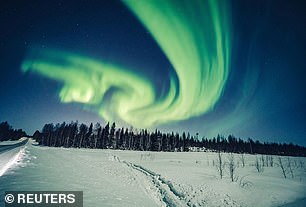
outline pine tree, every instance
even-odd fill
[[[115,128],[116,127],[115,123],[113,123],[110,130],[109,139],[109,144],[110,148],[111,148],[115,149],[116,147],[116,143]]]
[[[109,146],[109,123],[107,123],[107,124],[104,128],[103,140],[104,144],[103,142],[103,148],[108,148]]]

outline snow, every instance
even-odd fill
[[[13,166],[21,159],[23,151],[23,148],[18,147],[14,149],[0,154],[0,177],[8,170]]]
[[[8,170],[12,167],[19,161],[22,159],[22,155],[24,152],[24,147],[22,146],[18,146],[19,145],[24,141],[26,141],[27,138],[23,137],[25,138],[20,138],[19,140],[13,141],[6,141],[0,142],[0,177]],[[16,147],[14,148],[9,150],[8,147],[15,145],[18,147]]]
[[[293,166],[294,179],[288,173],[288,178],[284,179],[281,169],[277,165],[277,157],[274,157],[274,167],[264,167],[264,172],[258,173],[254,165],[256,155],[245,155],[245,167],[242,167],[239,155],[235,154],[236,170],[235,174],[236,182],[231,182],[225,165],[225,176],[222,180],[218,175],[216,167],[217,152],[146,152],[111,150],[87,149],[72,149],[35,146],[28,143],[22,153],[23,159],[0,177],[0,198],[3,198],[4,191],[13,190],[80,190],[84,192],[84,206],[212,206],[225,206],[268,207],[280,206],[284,207],[297,206],[305,202],[306,182],[306,170],[302,163],[306,162],[306,158],[290,158]],[[228,154],[223,154],[224,161],[227,161]],[[0,160],[8,159],[9,155],[0,158]],[[288,157],[283,157],[284,164]]]
[[[27,139],[26,137],[23,137],[18,140],[10,141],[4,141],[0,142],[0,146],[3,145],[10,145],[19,143]]]
[[[121,157],[125,157],[125,160],[144,167],[160,174],[167,180],[170,180],[175,189],[183,194],[186,202],[196,206],[264,206],[279,206],[303,197],[306,191],[306,185],[305,168],[295,169],[295,179],[284,179],[279,167],[266,167],[263,173],[258,173],[253,165],[255,159],[255,155],[245,155],[246,165],[243,169],[242,167],[236,168],[238,178],[237,182],[231,182],[227,174],[224,179],[220,179],[217,174],[216,167],[212,166],[217,157],[217,153],[172,153],[162,152],[154,153],[150,152],[155,161],[148,161],[139,159],[135,159],[135,154],[138,153],[140,158],[143,152],[136,152],[133,153],[127,152],[115,152]],[[241,187],[238,183],[242,179],[241,183],[249,182],[249,186]],[[290,158],[293,160],[306,160],[303,158]],[[224,160],[226,161],[228,155],[224,154]],[[238,161],[238,154],[235,159]],[[276,162],[276,157],[273,161]]]

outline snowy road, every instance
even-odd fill
[[[5,152],[13,149],[19,147],[26,145],[26,144],[28,141],[28,139],[26,139],[22,141],[14,144],[4,145],[0,145],[0,154],[4,153]]]
[[[22,138],[22,139],[15,141],[11,141],[1,142],[0,147],[0,177],[7,171],[16,164],[21,157],[22,152],[25,146],[28,142],[28,138]]]

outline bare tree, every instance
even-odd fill
[[[305,164],[304,161],[300,160],[299,162],[299,166],[300,168],[304,168]]]
[[[265,167],[265,159],[263,154],[261,157],[261,161],[262,167]]]
[[[294,178],[293,171],[290,158],[289,157],[287,158],[288,164],[287,162],[288,166],[287,165],[288,168],[292,178]]]
[[[243,153],[240,155],[240,159],[242,163],[242,167],[245,167],[245,157]]]
[[[258,173],[263,172],[264,169],[262,163],[261,165],[260,161],[256,155],[255,164],[255,166],[258,172]]]
[[[273,157],[271,154],[268,158],[270,168],[271,167],[273,167],[274,162]]]
[[[224,172],[224,164],[221,152],[219,150],[217,158],[217,162],[216,166],[221,179],[223,178]]]
[[[299,166],[300,168],[304,169],[305,173],[306,173],[306,171],[305,162],[301,160],[300,159]]]
[[[287,178],[286,173],[286,171],[283,164],[282,159],[279,155],[278,160],[279,163],[278,163],[282,171],[283,175],[285,179]]]
[[[232,182],[234,182],[234,176],[236,165],[235,167],[235,162],[233,153],[230,153],[228,157],[228,164],[230,177]]]
[[[207,162],[207,166],[209,166],[209,159],[207,155],[206,156]]]
[[[265,161],[266,167],[269,167],[269,156],[267,155],[265,155]]]

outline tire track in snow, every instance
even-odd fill
[[[129,167],[143,174],[150,179],[152,183],[159,193],[159,196],[162,202],[168,207],[191,206],[185,202],[185,197],[175,189],[170,181],[168,181],[152,171],[145,168],[139,165],[138,165],[124,161],[120,161],[120,162],[125,164]],[[116,159],[119,160],[121,159]]]

